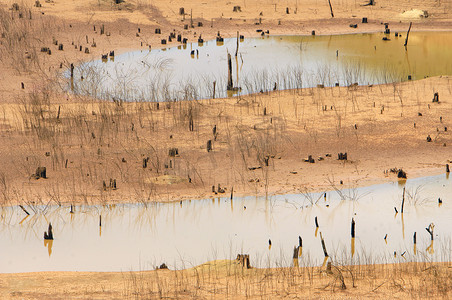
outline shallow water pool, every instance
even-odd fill
[[[387,36],[383,33],[321,36],[267,36],[256,38],[246,38],[239,43],[238,53],[236,57],[236,38],[224,39],[223,43],[208,41],[202,44],[192,43],[162,49],[134,51],[118,55],[113,59],[91,61],[77,66],[74,72],[74,78],[69,85],[75,93],[111,100],[162,101],[187,100],[247,94],[276,89],[286,89],[314,87],[320,84],[326,86],[358,84],[362,85],[398,82],[408,80],[408,75],[414,80],[429,76],[446,75],[452,74],[452,32],[411,32],[409,38],[408,48],[404,48],[405,32],[396,37],[394,32]],[[232,54],[232,70],[233,86],[240,89],[228,93],[227,88],[228,65],[227,60],[227,53]],[[383,41],[382,37],[387,37],[389,41]]]
[[[302,250],[299,259],[300,265],[322,265],[324,258],[320,238],[320,232],[324,239],[329,256],[336,263],[353,264],[386,263],[406,261],[451,261],[452,245],[452,187],[446,175],[408,180],[405,184],[392,183],[352,189],[328,191],[321,193],[273,196],[266,198],[257,197],[234,198],[231,202],[230,197],[172,203],[76,206],[70,214],[71,206],[24,206],[31,215],[27,216],[18,206],[0,208],[0,273],[47,271],[123,271],[152,269],[164,262],[172,269],[188,268],[214,259],[235,258],[238,253],[250,254],[251,265],[260,267],[275,266],[291,266],[294,247],[299,245],[299,235],[302,239]],[[46,243],[43,238],[48,222],[52,222],[54,240]],[[432,222],[434,226],[434,239],[433,244],[426,229]],[[356,237],[352,243],[351,226],[352,217],[356,223]],[[404,214],[400,213],[404,186],[405,190]],[[417,246],[414,250],[413,233],[417,232]],[[442,198],[443,203],[439,206],[437,198]],[[315,225],[316,216],[319,224],[318,230]],[[269,250],[269,238],[273,244]],[[394,206],[400,212],[395,213]]]

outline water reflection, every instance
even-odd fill
[[[446,199],[452,192],[452,187],[444,175],[407,181],[404,212],[394,216],[393,208],[401,205],[403,190],[397,183],[393,183],[349,190],[330,191],[326,201],[314,201],[325,197],[325,193],[275,196],[264,198],[221,198],[173,203],[154,203],[92,206],[60,207],[28,206],[26,210],[36,212],[27,217],[19,207],[0,207],[0,237],[2,252],[0,259],[0,272],[63,271],[121,271],[151,269],[164,262],[171,268],[186,268],[214,259],[235,258],[238,253],[250,254],[251,265],[259,267],[293,265],[296,254],[294,247],[298,241],[298,262],[311,265],[320,265],[326,262],[325,257],[329,257],[333,262],[346,264],[394,262],[393,252],[404,254],[395,258],[410,261],[428,260],[437,261],[451,260],[451,235],[450,216],[452,212],[452,201],[444,201],[440,208],[437,204],[438,198]],[[42,246],[43,241],[42,228],[46,228],[51,221],[55,240],[44,241],[45,251]],[[435,233],[434,238],[435,250],[431,238],[425,230],[427,226],[433,231],[433,221]],[[355,237],[350,238],[350,220],[355,221]],[[410,236],[416,232],[423,233],[407,239],[406,234]],[[324,254],[321,238],[328,252]]]
[[[52,252],[53,240],[44,239],[44,247],[46,247],[47,248],[49,257],[51,256]]]
[[[221,97],[270,91],[274,89],[287,89],[307,87],[339,85],[388,83],[407,80],[409,75],[414,80],[428,76],[447,75],[452,74],[452,34],[447,32],[413,32],[410,36],[410,42],[406,51],[404,45],[404,39],[394,38],[389,41],[382,41],[383,33],[328,36],[270,36],[241,40],[238,55],[233,59],[234,87],[241,88],[233,92],[227,92],[227,53],[235,53],[236,39],[225,39],[223,43],[206,43],[202,46],[196,43],[164,49],[134,51],[116,56],[114,60],[101,60],[80,64],[74,71],[74,82],[69,83],[74,93],[91,95],[97,98],[146,101],[166,101],[211,98],[213,94],[213,82],[217,82],[216,97]]]

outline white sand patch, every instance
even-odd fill
[[[400,17],[406,19],[418,19],[428,17],[428,12],[423,10],[417,9],[411,9],[413,10],[406,11],[400,14]]]

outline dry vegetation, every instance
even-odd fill
[[[0,274],[1,285],[11,288],[0,289],[1,298],[15,298],[42,299],[49,295],[54,299],[67,298],[124,299],[212,299],[269,299],[294,298],[315,299],[321,298],[336,299],[352,298],[405,299],[448,299],[451,295],[451,264],[425,263],[402,263],[394,265],[383,265],[379,264],[350,266],[334,266],[329,270],[323,267],[258,268],[244,269],[234,261],[218,261],[207,263],[193,268],[179,271],[161,270],[125,273],[77,273],[67,272],[8,275]],[[45,282],[37,279],[46,277]],[[69,284],[76,281],[77,285]]]
[[[443,1],[378,1],[375,7],[365,7],[354,1],[332,1],[336,19],[330,19],[327,1],[290,1],[283,5],[268,1],[249,1],[238,3],[215,1],[201,4],[197,1],[127,1],[116,6],[110,1],[47,1],[37,8],[34,1],[19,2],[18,9],[12,8],[13,1],[0,1],[0,205],[16,205],[169,201],[213,196],[212,186],[225,188],[239,195],[300,192],[326,189],[343,181],[345,185],[367,184],[389,180],[384,171],[394,167],[403,167],[410,177],[443,172],[445,163],[450,159],[450,114],[451,84],[448,76],[388,85],[294,90],[263,93],[227,99],[150,103],[104,102],[67,93],[62,71],[77,63],[95,58],[113,49],[118,52],[159,44],[160,38],[152,33],[157,26],[167,33],[176,28],[192,41],[202,32],[205,39],[214,37],[219,29],[226,37],[235,35],[237,27],[248,36],[255,35],[255,23],[262,19],[262,26],[280,34],[306,34],[315,29],[320,33],[354,33],[348,25],[366,15],[372,22],[359,27],[360,31],[381,31],[380,21],[406,21],[400,14],[413,8],[429,11],[430,18],[414,20],[417,30],[447,29],[450,24],[451,3]],[[411,263],[407,264],[333,267],[333,275],[317,267],[243,270],[232,263],[221,263],[180,271],[156,271],[132,273],[85,274],[63,273],[0,275],[0,295],[4,298],[65,298],[69,297],[100,298],[266,298],[307,297],[450,298],[451,277],[450,264]],[[189,15],[178,15],[179,6],[193,12],[194,22],[204,21],[205,27],[183,31],[183,25],[190,23]],[[47,179],[36,179],[32,176],[40,165],[47,168]],[[303,162],[310,155],[325,158],[313,164]],[[335,160],[338,152],[348,152],[349,161]],[[434,92],[440,95],[441,103],[431,103]],[[241,5],[242,13],[232,13],[233,5]],[[213,144],[213,151],[208,152],[206,148],[209,139]],[[339,278],[344,278],[347,289],[342,290]],[[394,24],[395,28],[406,29],[406,23]],[[172,148],[178,148],[178,155],[169,155]],[[76,279],[78,288],[67,289]],[[50,48],[51,54],[40,51],[44,47]],[[107,33],[99,34],[103,23]],[[428,135],[434,139],[432,143],[425,142]],[[143,33],[137,36],[137,26]],[[49,278],[44,283],[41,276]]]

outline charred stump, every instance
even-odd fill
[[[44,235],[44,240],[52,240],[54,239],[53,236],[52,226],[50,222],[49,223],[48,229],[47,233],[45,230]]]

